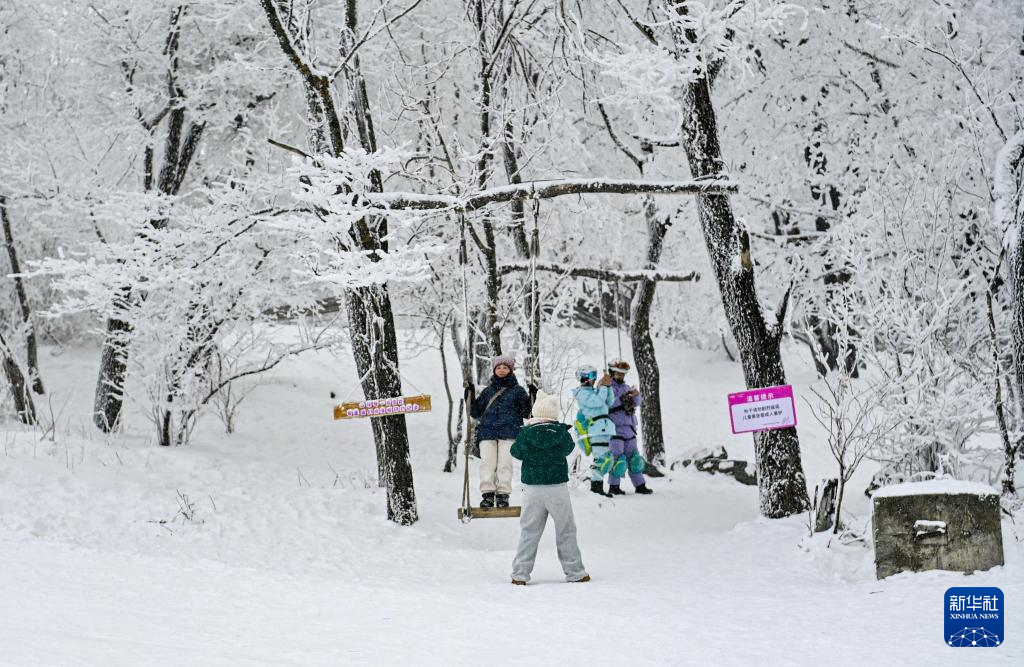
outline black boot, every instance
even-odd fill
[[[609,497],[619,495],[625,495],[625,493],[621,490],[619,485],[611,485],[610,483],[607,494]]]
[[[496,494],[496,506],[499,508],[509,508],[509,494]]]
[[[482,509],[489,509],[494,508],[495,504],[495,492],[487,492],[483,493],[483,497],[479,507]]]
[[[647,484],[645,483],[635,487],[635,493],[637,494],[648,495],[653,493],[653,491],[645,485]]]
[[[597,481],[591,480],[591,491],[599,495],[608,497],[611,495],[604,492],[603,485],[603,481]]]

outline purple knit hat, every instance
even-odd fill
[[[513,357],[506,355],[499,355],[494,357],[490,361],[492,372],[500,365],[506,365],[513,372],[517,366]]]

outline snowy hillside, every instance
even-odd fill
[[[805,516],[775,521],[758,518],[756,488],[687,469],[651,481],[655,495],[600,499],[581,485],[572,492],[585,564],[594,581],[564,585],[550,534],[545,535],[531,586],[509,586],[509,572],[518,534],[517,520],[456,521],[462,474],[442,474],[445,446],[440,400],[432,413],[409,417],[420,522],[403,528],[385,520],[383,491],[372,483],[376,465],[367,422],[331,422],[329,393],[352,371],[326,353],[291,359],[241,405],[238,432],[225,436],[218,420],[207,416],[188,447],[156,448],[142,414],[131,413],[127,433],[102,439],[87,426],[96,349],[85,348],[42,354],[58,425],[50,434],[4,424],[0,449],[0,665],[477,664],[802,664],[996,664],[990,654],[952,652],[941,643],[942,593],[966,580],[955,573],[904,574],[876,582],[870,549],[861,544],[825,548],[826,536],[807,542]],[[724,394],[741,386],[740,367],[716,356],[662,342],[664,401],[670,460],[693,446],[724,444],[735,457],[751,458],[749,437],[730,435]],[[1008,599],[1007,643],[996,661],[1019,664],[1024,624],[1016,610],[1024,596],[1023,552],[1005,524],[1006,566],[972,576],[968,585],[1001,587]],[[411,384],[442,397],[436,354],[422,353],[404,364]],[[810,419],[801,428],[805,465],[812,480],[831,472]],[[869,517],[859,477],[848,506],[862,527]],[[799,395],[814,372],[793,356],[794,383]]]

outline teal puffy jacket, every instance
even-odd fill
[[[568,467],[566,458],[573,450],[575,445],[569,433],[570,425],[558,422],[541,422],[536,424],[525,426],[521,429],[511,450],[512,456],[522,461],[521,479],[524,484],[533,485],[545,485],[568,483]]]

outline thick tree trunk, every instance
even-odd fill
[[[1008,384],[1013,386],[1013,391],[1007,392],[1016,396],[1018,402],[1014,409],[1018,416],[1024,414],[1024,216],[1021,196],[1024,185],[1024,130],[1018,130],[1001,149],[996,160],[993,191],[994,199],[993,219],[1005,232],[1004,249],[1008,254],[1007,267],[1011,297],[1011,339],[1012,379]],[[1015,491],[1014,470],[1016,457],[1023,453],[1024,437],[1019,438],[1016,443],[1010,443],[1005,423],[1001,423],[1007,462],[1003,489],[1011,492]],[[992,339],[996,377],[997,404],[1000,420],[1004,422],[999,391],[1000,364],[991,295],[993,287],[988,293],[990,334]],[[992,279],[994,283],[998,274],[998,266]]]
[[[1014,380],[1018,402],[1018,414],[1024,414],[1024,218],[1017,217],[1013,224],[1014,230],[1009,237],[1011,245],[1008,258],[1009,278],[1011,293],[1011,327]],[[1020,174],[1024,166],[1024,147],[1015,165],[1016,172],[1019,176],[1016,182],[1018,192],[1024,185],[1024,175]],[[1018,202],[1016,210],[1021,210]]]
[[[723,195],[701,195],[697,198],[699,218],[729,325],[737,343],[748,389],[787,384],[780,347],[787,294],[775,322],[770,327],[765,321],[755,287],[753,266],[749,252],[749,239],[740,229],[732,211],[729,198]],[[765,517],[778,518],[805,511],[809,505],[796,428],[762,432],[755,435],[755,452],[761,511]],[[709,82],[704,77],[688,87],[688,114],[683,126],[684,145],[693,178],[719,177],[723,161]]]
[[[100,364],[95,394],[93,420],[95,425],[105,433],[113,432],[120,424],[124,395],[124,385],[126,377],[128,349],[128,338],[131,332],[131,324],[121,318],[113,317],[108,319],[100,356]],[[125,304],[133,297],[130,288],[125,288],[117,300],[117,304]]]
[[[350,290],[346,294],[346,304],[357,371],[363,379],[362,388],[367,399],[395,397],[403,395],[398,363],[398,348],[391,303],[386,286],[381,285]],[[387,491],[387,518],[401,525],[412,525],[418,518],[405,415],[394,415],[371,419],[377,453],[379,476]]]
[[[36,335],[31,316],[31,309],[21,274],[20,263],[14,241],[5,197],[0,195],[0,217],[7,253],[23,324],[26,349],[27,370],[31,378],[32,390],[37,394],[45,394],[38,363],[38,348]]]
[[[1024,415],[1024,221],[1018,219],[1015,246],[1011,252],[1010,259],[1012,316],[1012,357],[1014,368],[1013,378],[1010,383],[1015,385],[1015,392],[1007,392],[1015,395],[1018,403],[1016,407],[1016,415]],[[1006,448],[1006,458],[1004,490],[1009,489],[1011,493],[1016,493],[1015,476],[1016,460],[1024,455],[1024,436],[1020,436],[1016,443]],[[997,384],[998,382],[998,365],[997,367]]]
[[[345,298],[355,362],[366,399],[401,396],[402,392],[393,312],[387,284],[346,290]],[[290,20],[285,23],[280,17],[290,11],[292,4],[278,0],[261,0],[264,11],[285,55],[302,79],[307,99],[310,148],[314,153],[341,156],[345,150],[344,135],[329,78],[318,73],[305,60],[303,35]],[[371,419],[381,482],[387,489],[387,517],[400,525],[410,525],[418,519],[405,416],[397,415]],[[359,56],[352,54],[357,32],[357,0],[345,0],[345,25],[341,37],[340,56],[349,60],[341,73],[349,92],[349,111],[363,149],[371,153],[377,150],[365,83],[361,75]],[[379,253],[387,251],[383,238],[387,235],[386,222],[361,219],[352,226],[350,237],[360,250],[369,251],[371,259],[379,260]],[[371,174],[371,188],[377,192],[383,191],[380,174]]]

